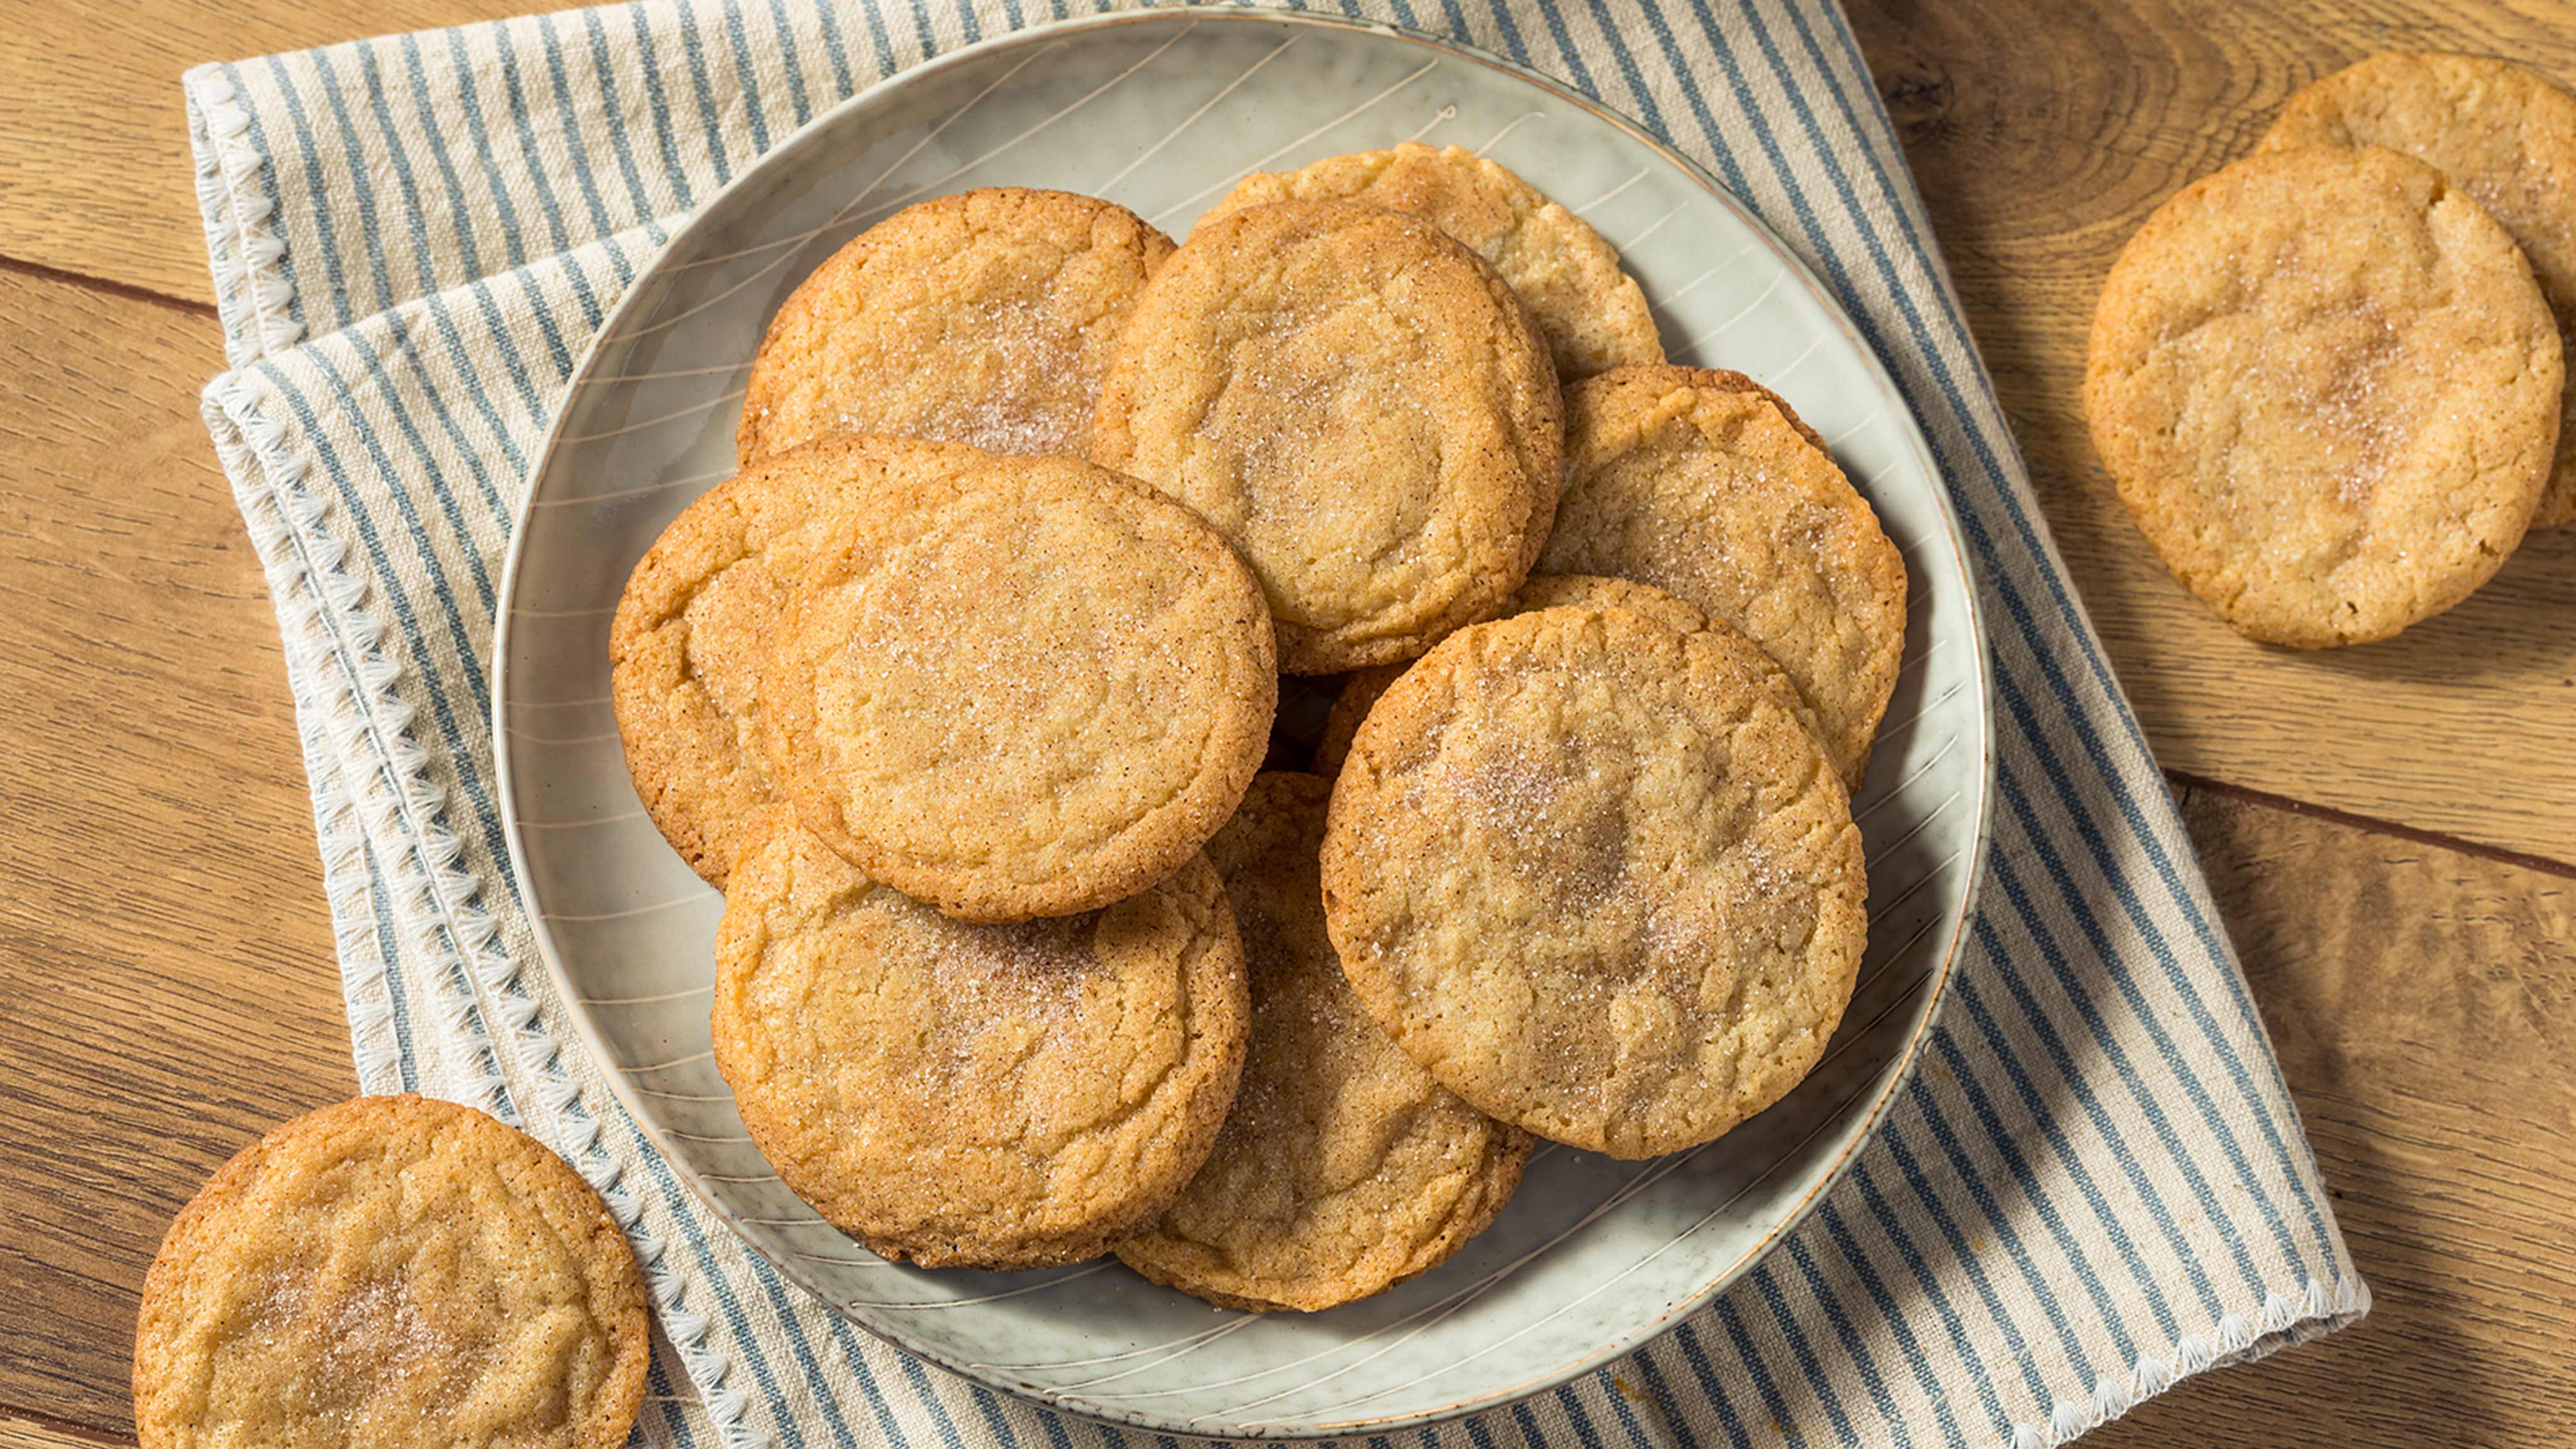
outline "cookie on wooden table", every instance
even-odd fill
[[[2264,150],[2316,145],[2387,147],[2429,162],[2494,217],[2521,248],[2554,314],[2563,344],[2576,336],[2576,95],[2531,69],[2485,56],[2393,52],[2365,60],[2309,85],[2292,97],[2262,143]],[[2576,520],[2576,429],[2562,426],[2549,483],[2531,526],[2550,527]],[[2576,405],[2576,394],[2562,392],[2562,418]]]
[[[2104,286],[2091,333],[2084,398],[2094,443],[2129,512],[2171,571],[2239,632],[2266,642],[2320,648],[2382,639],[2469,596],[2518,545],[2549,478],[2559,426],[2564,363],[2558,329],[2523,256],[2497,221],[2429,164],[2383,148],[2308,147],[2261,152],[2194,183],[2158,208],[2124,250]]]
[[[648,813],[668,842],[709,883],[723,886],[742,833],[777,799],[758,746],[759,678],[775,623],[809,563],[844,542],[843,501],[890,471],[922,473],[966,465],[983,455],[959,446],[896,438],[834,438],[757,462],[698,498],[672,522],[632,572],[611,626],[612,701],[630,774]]]
[[[1362,724],[1333,792],[1320,866],[1329,933],[1356,993],[1383,1027],[1441,1083],[1486,1112],[1545,1137],[1619,1157],[1653,1156],[1711,1140],[1787,1093],[1818,1061],[1852,993],[1867,930],[1863,853],[1844,790],[1823,748],[1739,654],[1623,609],[1563,606],[1475,626],[1446,639],[1391,687]]]
[[[771,322],[748,381],[736,446],[746,462],[828,433],[879,433],[925,436],[1011,453],[1079,453],[1109,356],[1142,284],[1173,250],[1168,238],[1124,208],[1095,198],[1048,190],[986,188],[920,202],[875,225],[842,248],[797,287]]]
[[[967,921],[998,922],[1089,911],[1142,891],[1191,860],[1231,814],[1264,758],[1277,695],[1273,628],[1258,585],[1224,540],[1187,509],[1133,481],[1074,458],[986,456],[968,468],[891,469],[852,500],[842,549],[812,566],[780,623],[761,682],[761,739],[768,771],[807,826],[871,877]]]
[[[1744,663],[1767,679],[1776,696],[1821,742],[1822,726],[1780,666],[1732,625],[1712,620],[1699,609],[1660,589],[1626,580],[1593,575],[1532,574],[1506,606],[1503,617],[1559,606],[1620,607],[1685,634],[1711,633],[1719,647],[1735,650]],[[1316,770],[1328,777],[1338,772],[1359,727],[1371,707],[1403,671],[1403,666],[1385,666],[1353,672],[1332,702],[1316,752]]]
[[[476,1110],[415,1096],[382,1096],[334,1104],[288,1123],[231,1159],[177,1218],[147,1276],[136,1336],[134,1384],[136,1434],[143,1449],[612,1449],[625,1444],[643,1398],[651,1353],[644,1281],[627,1240],[593,1188],[547,1148]]]
[[[1664,362],[1664,351],[1648,304],[1638,284],[1622,270],[1617,253],[1594,228],[1503,166],[1462,147],[1405,142],[1389,149],[1326,158],[1293,172],[1249,174],[1207,214],[1212,218],[1249,206],[1287,200],[1345,200],[1376,206],[1426,219],[1488,260],[1527,306],[1540,333],[1546,338],[1560,379],[1567,382],[1623,365]]]
[[[1787,403],[1740,373],[1667,366],[1619,369],[1573,386],[1567,393],[1567,477],[1553,533],[1538,566],[1543,572],[1608,575],[1654,585],[1740,630],[1779,663],[1811,707],[1830,755],[1847,786],[1859,782],[1902,662],[1908,585],[1902,560],[1869,506]]]
[[[1181,1192],[1215,1143],[1242,1068],[1248,1010],[1241,943],[1216,872],[1196,857],[1150,889],[1097,913],[990,927],[960,923],[869,879],[782,811],[770,817],[738,865],[716,941],[717,980],[712,1019],[716,1060],[755,1144],[791,1189],[831,1223],[880,1254],[929,1266],[1036,1267],[1085,1259],[1152,1223]]]
[[[1448,631],[1491,615],[1518,585],[1544,541],[1559,485],[1560,417],[1553,367],[1524,307],[1489,264],[1424,221],[1345,202],[1285,202],[1248,208],[1203,224],[1145,288],[1102,390],[1091,456],[1172,495],[1204,517],[1243,555],[1261,581],[1278,624],[1283,668],[1313,675],[1414,657]]]
[[[1331,783],[1312,774],[1264,773],[1209,850],[1245,937],[1251,988],[1250,1044],[1240,1089],[1209,1159],[1156,1227],[1117,1246],[1118,1256],[1147,1277],[1228,1307],[1315,1311],[1368,1296],[1437,1266],[1493,1221],[1517,1186],[1531,1143],[1526,1133],[1493,1120],[1444,1088],[1390,1040],[1353,994],[1326,933],[1317,863]]]

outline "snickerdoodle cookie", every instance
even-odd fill
[[[1559,607],[1472,627],[1445,640],[1394,684],[1362,725],[1334,789],[1320,865],[1329,933],[1355,991],[1379,1023],[1440,1082],[1481,1109],[1546,1137],[1622,1157],[1645,1157],[1708,1141],[1784,1095],[1818,1060],[1852,993],[1866,932],[1863,848],[1826,752],[1756,674],[1728,651],[1620,608]]]
[[[1144,890],[1190,860],[1231,814],[1263,759],[1277,693],[1272,626],[1257,583],[1225,542],[1184,506],[1077,458],[987,456],[966,469],[891,470],[851,503],[843,548],[810,568],[779,625],[760,686],[762,743],[769,772],[807,826],[871,877],[967,921],[1009,921],[1092,910]]]
[[[1079,453],[1109,356],[1143,283],[1173,250],[1170,240],[1124,208],[1100,199],[1047,190],[984,188],[922,202],[881,221],[842,248],[798,286],[774,317],[750,374],[736,446],[746,462],[827,433],[880,433],[932,437],[1009,453]]]
[[[2313,83],[2294,95],[2262,143],[2263,148],[2380,145],[2430,163],[2494,217],[2521,248],[2551,308],[2562,340],[2576,337],[2576,96],[2538,72],[2505,61],[2469,55],[2396,53],[2375,56]],[[2561,427],[2551,477],[2531,526],[2550,527],[2576,520],[2576,428]],[[2576,409],[2576,394],[2561,392],[2561,417]]]
[[[843,542],[842,501],[893,472],[921,473],[967,465],[982,455],[959,446],[896,438],[825,439],[754,464],[697,499],[672,522],[632,572],[611,626],[612,702],[637,795],[668,842],[708,882],[722,887],[743,831],[776,800],[758,745],[759,677],[774,625],[808,565]]]
[[[475,1110],[417,1096],[378,1096],[338,1103],[289,1122],[229,1161],[176,1219],[147,1277],[136,1335],[134,1385],[136,1435],[145,1449],[612,1449],[625,1444],[644,1395],[651,1351],[644,1282],[629,1244],[596,1192],[561,1159],[528,1137]]]
[[[1628,580],[1590,575],[1532,574],[1505,607],[1503,617],[1559,606],[1620,607],[1685,634],[1710,633],[1719,647],[1736,651],[1743,662],[1765,679],[1779,701],[1821,740],[1823,729],[1802,696],[1778,664],[1731,625],[1711,619],[1699,609],[1662,590]],[[1403,671],[1403,666],[1383,666],[1353,672],[1333,699],[1315,750],[1316,770],[1328,777],[1338,772],[1360,725],[1371,707]]]
[[[781,810],[764,821],[737,867],[716,941],[715,1056],[755,1144],[789,1187],[837,1227],[883,1255],[931,1266],[1034,1267],[1085,1259],[1152,1223],[1185,1187],[1216,1140],[1242,1068],[1248,1012],[1242,950],[1219,878],[1197,857],[1150,889],[1095,914],[994,926],[962,924],[870,880]]]
[[[1665,366],[1618,369],[1570,388],[1567,397],[1567,478],[1553,534],[1537,567],[1546,572],[1611,575],[1655,585],[1740,630],[1779,663],[1812,708],[1837,771],[1846,782],[1858,782],[1901,666],[1908,585],[1902,559],[1869,506],[1786,402],[1739,373]]]
[[[1250,206],[1285,200],[1347,200],[1426,219],[1488,260],[1526,305],[1566,383],[1622,365],[1665,361],[1660,339],[1642,290],[1621,268],[1617,253],[1594,228],[1508,169],[1465,148],[1406,142],[1389,149],[1327,158],[1290,173],[1251,173],[1207,214],[1211,218]]]
[[[2092,326],[2084,398],[2095,446],[2135,521],[2174,573],[2239,632],[2272,643],[2319,648],[2381,639],[2459,602],[2486,580],[2519,543],[2550,476],[2564,371],[2559,332],[2529,266],[2502,226],[2430,164],[2376,146],[2294,148],[2259,153],[2199,181],[2162,204],[2125,248],[2106,282]]]
[[[1291,673],[1323,673],[1414,657],[1448,631],[1491,615],[1524,577],[1545,538],[1559,485],[1560,417],[1553,365],[1522,304],[1488,263],[1426,222],[1373,207],[1321,200],[1253,206],[1202,224],[1145,287],[1105,382],[1091,443],[1094,460],[1137,477],[1197,510],[1240,551],[1261,581],[1279,626],[1281,665]]]
[[[1232,1308],[1318,1310],[1373,1294],[1438,1265],[1492,1221],[1516,1188],[1531,1143],[1526,1133],[1490,1119],[1438,1084],[1387,1037],[1352,992],[1326,933],[1317,864],[1331,784],[1310,774],[1266,773],[1256,779],[1238,814],[1208,847],[1246,940],[1251,992],[1250,1042],[1240,1090],[1209,1160],[1154,1229],[1117,1245],[1118,1256],[1147,1277]]]

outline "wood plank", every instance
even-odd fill
[[[2030,462],[2051,529],[2165,767],[2500,846],[2576,862],[2576,528],[2537,536],[2470,602],[2385,644],[2312,654],[2253,645],[2224,627],[2163,570],[2118,503],[2089,443],[2078,401],[2092,304],[2113,257],[2148,211],[2180,186],[2250,149],[2285,96],[2314,76],[2381,49],[2427,47],[2504,53],[2576,82],[2576,7],[2550,0],[2308,0],[2254,7],[2227,0],[2098,0],[2086,5],[2032,5],[2023,0],[1849,0],[1853,21],[1898,124],[1979,343]]]
[[[83,0],[79,3],[18,6],[0,24],[0,255],[105,278],[191,300],[213,302],[202,224],[197,213],[180,75],[196,63],[247,58],[355,38],[558,8],[531,0],[314,0],[248,5],[199,0]]]
[[[2208,791],[2186,791],[2183,808],[2317,1152],[2344,1234],[2377,1299],[2371,1316],[2343,1335],[2188,1383],[2085,1442],[2109,1449],[2200,1443],[2343,1449],[2383,1445],[2563,1443],[2576,1406],[2569,1342],[2576,1333],[2576,1166],[2562,1148],[2576,1120],[2576,879],[2287,812]]]
[[[107,1436],[75,1435],[61,1428],[34,1421],[0,1416],[0,1449],[98,1449],[102,1445],[132,1444],[131,1436]]]
[[[130,1434],[127,1365],[138,1285],[171,1215],[223,1158],[286,1116],[354,1090],[311,817],[276,630],[260,574],[195,411],[198,382],[219,365],[220,337],[210,316],[0,272],[0,799],[8,803],[0,855],[0,1304],[0,1406],[119,1435]]]

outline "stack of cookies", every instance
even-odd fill
[[[1906,576],[1872,512],[1787,404],[1741,375],[1666,365],[1643,294],[1593,229],[1490,160],[1413,144],[1245,180],[1178,246],[1111,202],[1047,191],[984,189],[912,206],[849,243],[784,302],[751,369],[735,476],[684,511],[634,571],[612,629],[615,705],[637,791],[672,846],[725,895],[713,1020],[716,1057],[753,1140],[793,1191],[877,1253],[929,1266],[1034,1267],[1114,1252],[1147,1276],[1227,1306],[1316,1310],[1374,1293],[1438,1264],[1503,1210],[1537,1137],[1626,1158],[1697,1146],[1780,1098],[1816,1064],[1848,1001],[1866,935],[1864,861],[1849,805],[1903,654]],[[1318,738],[1280,710],[1282,675],[1334,697]]]
[[[2257,641],[2316,648],[2380,640],[2463,600],[2493,574],[2531,529],[2576,521],[2576,430],[2561,427],[2568,376],[2562,341],[2576,326],[2576,96],[2510,62],[2462,55],[2390,54],[2360,63],[2298,92],[2254,154],[2185,189],[2154,212],[2111,270],[2094,321],[2084,394],[2095,444],[2133,518],[2172,571],[2232,626]]]

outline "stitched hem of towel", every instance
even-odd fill
[[[311,785],[326,897],[332,917],[358,1081],[362,1092],[377,1094],[415,1090],[418,1068],[404,1041],[409,1035],[408,1013],[398,1009],[392,983],[392,965],[383,952],[382,921],[375,908],[375,871],[355,811],[346,794],[323,725],[323,715],[301,689],[294,691],[304,758]]]
[[[237,369],[299,342],[305,335],[285,257],[285,243],[272,226],[274,203],[264,185],[253,187],[270,163],[254,138],[253,121],[221,64],[195,66],[182,77],[198,193],[229,366]]]
[[[202,406],[277,605],[300,719],[313,720],[335,766],[329,778],[314,781],[318,812],[364,833],[375,864],[384,865],[400,921],[400,906],[417,903],[418,866],[404,855],[389,856],[383,828],[388,814],[420,810],[431,803],[418,779],[421,763],[406,741],[412,711],[391,692],[399,666],[383,652],[382,628],[365,614],[366,584],[343,568],[343,549],[324,526],[331,505],[302,487],[304,462],[287,448],[285,431],[264,419],[250,390],[231,373],[209,385]],[[430,1002],[454,1040],[463,1043],[467,1063],[444,1062],[446,1083],[456,1096],[507,1122],[517,1116],[470,993],[458,994],[452,981]],[[356,1047],[362,1080],[389,1075],[372,1056],[382,1038]],[[391,965],[378,948],[371,953],[391,995]]]
[[[2168,1360],[2142,1355],[2124,1378],[2102,1375],[2087,1399],[2054,1401],[2045,1424],[2021,1423],[1998,1449],[2054,1449],[2122,1415],[2201,1372],[2254,1362],[2281,1350],[2338,1332],[2367,1315],[2373,1303],[2369,1288],[2357,1275],[2342,1275],[2332,1287],[2312,1275],[2295,1301],[2273,1290],[2253,1318],[2232,1311],[2221,1318],[2211,1338],[2189,1333],[2177,1341]]]
[[[341,574],[336,556],[316,565],[313,551],[335,552],[298,534],[293,515],[313,505],[291,500],[273,486],[246,433],[219,403],[220,379],[201,399],[202,410],[266,577],[291,665],[289,679],[313,801],[327,900],[332,911],[357,1073],[363,1091],[415,1090],[427,1064],[416,1061],[408,1010],[395,991],[394,963],[386,953],[375,895],[376,874],[357,809],[346,787],[341,760],[350,735],[363,728],[344,678],[352,667],[349,654],[333,636],[314,579]]]
[[[318,842],[360,1089],[373,1094],[414,1090],[418,1069],[405,1041],[410,1036],[408,1014],[397,1005],[374,894],[375,872],[355,810],[347,797],[325,728],[325,713],[302,687],[293,688],[301,747],[311,787]]]
[[[662,1325],[728,1449],[767,1449],[771,1439],[747,1420],[748,1396],[726,1385],[734,1360],[709,1340],[710,1321],[688,1307],[690,1282],[642,1220],[642,1204],[619,1181],[624,1171],[600,1141],[601,1125],[557,1060],[560,1047],[538,1022],[538,1004],[495,939],[498,927],[476,902],[480,884],[454,865],[462,848],[444,825],[444,790],[429,778],[425,754],[407,740],[413,708],[395,690],[400,667],[384,647],[384,626],[366,611],[367,586],[344,567],[344,550],[323,526],[334,505],[303,486],[311,461],[236,372],[207,385],[202,412],[229,474],[278,610],[300,714],[318,722],[313,739],[328,745],[337,769],[314,780],[318,817],[328,816],[336,843],[356,824],[389,870],[397,920],[417,921],[444,1022],[473,1058],[462,1097],[547,1142],[598,1190],[632,1244]],[[390,1007],[376,1016],[377,992],[390,992],[393,973],[372,943],[355,966],[342,957],[362,1078],[384,1076],[384,1036],[355,1032],[357,1006],[367,1003],[370,1023],[396,1021]],[[501,1050],[533,1084],[548,1121],[524,1121],[503,1081]],[[484,998],[476,983],[491,993],[506,1029],[498,1044],[484,1029]],[[355,891],[346,875],[334,913]]]

